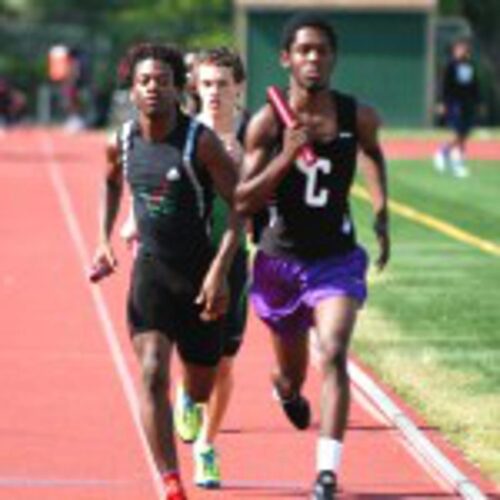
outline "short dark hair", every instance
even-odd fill
[[[451,46],[454,47],[458,45],[466,45],[470,47],[472,46],[472,41],[471,37],[466,35],[462,34],[453,39]]]
[[[132,86],[134,74],[137,64],[146,59],[152,59],[161,61],[170,67],[173,73],[174,84],[177,88],[182,89],[186,82],[186,69],[182,52],[172,45],[147,42],[143,42],[134,45],[128,50],[125,56],[118,65],[118,78],[121,85],[128,87]]]
[[[299,12],[288,19],[282,30],[281,45],[281,49],[287,51],[289,50],[295,38],[297,31],[303,28],[310,27],[320,29],[328,39],[330,46],[333,51],[336,51],[338,46],[338,37],[333,27],[325,18],[325,14],[321,14],[316,12]]]
[[[234,80],[237,84],[242,83],[246,77],[244,65],[238,53],[226,47],[223,46],[214,48],[199,52],[195,60],[195,67],[200,64],[207,63],[220,67],[226,67],[231,69],[233,74]]]

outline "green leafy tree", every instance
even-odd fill
[[[187,49],[224,44],[233,44],[232,23],[232,0],[0,0],[0,42],[2,49],[0,56],[0,71],[10,75],[31,95],[33,103],[37,87],[46,77],[46,61],[48,48],[56,43],[82,47],[92,55],[94,80],[97,87],[111,85],[118,60],[128,45],[136,41],[150,39],[175,43]]]

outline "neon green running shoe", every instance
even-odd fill
[[[219,488],[221,483],[219,463],[217,454],[214,447],[210,445],[202,445],[195,443],[193,448],[195,471],[195,484],[199,487],[210,489],[215,489]]]
[[[184,389],[180,383],[177,387],[176,398],[174,410],[174,423],[177,434],[183,441],[189,443],[195,441],[199,434],[202,424],[202,410],[200,406],[196,404],[184,390]]]

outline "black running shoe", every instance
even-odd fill
[[[299,430],[304,430],[309,427],[311,419],[311,412],[308,400],[299,394],[296,394],[286,400],[282,399],[277,389],[275,387],[275,394],[283,409],[289,421]]]
[[[336,475],[332,472],[328,471],[321,471],[318,475],[312,491],[311,500],[335,500],[336,497],[337,485]]]

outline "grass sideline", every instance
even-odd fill
[[[382,275],[371,275],[370,299],[362,314],[354,340],[354,347],[358,356],[423,415],[430,425],[439,427],[445,436],[463,451],[468,458],[496,483],[500,483],[500,344],[500,258],[398,215],[392,213],[393,256],[389,267]],[[500,169],[492,168],[493,162],[472,162],[472,176],[465,180],[437,174],[428,161],[391,161],[390,182],[391,198],[492,242],[500,244],[498,192]],[[377,255],[371,231],[371,210],[366,201],[355,199],[354,208],[360,240],[366,244],[372,256]]]

